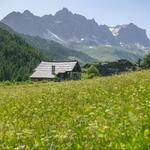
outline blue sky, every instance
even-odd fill
[[[27,9],[31,11],[36,15],[43,16],[41,15],[48,14],[55,14],[56,12],[64,7],[68,8],[70,10],[74,13],[78,13],[83,15],[90,19],[93,18],[100,24],[106,24],[110,26],[113,26],[119,24],[127,24],[131,22],[132,22],[145,29],[146,29],[149,36],[150,38],[150,18],[149,20],[150,14],[150,0],[0,0],[0,20],[4,17],[9,13],[13,11],[18,11],[22,12]]]

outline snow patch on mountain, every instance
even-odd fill
[[[139,43],[135,43],[135,45],[138,49],[145,50],[147,48],[145,47]]]
[[[112,47],[112,45],[108,44],[104,45],[107,47]]]
[[[118,36],[119,35],[119,31],[123,28],[124,28],[128,25],[120,25],[113,27],[109,27],[109,30],[112,32],[113,36]]]

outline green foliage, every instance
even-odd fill
[[[90,79],[100,75],[99,72],[99,70],[93,65],[92,65],[85,71],[87,72],[83,75],[83,79],[84,78]]]
[[[147,150],[150,146],[150,100],[149,102],[150,94],[150,71],[141,71],[143,72],[138,72],[103,78],[103,77],[90,80],[72,81],[60,83],[27,83],[16,85],[0,85],[0,149],[45,149],[102,149],[129,150],[127,149]]]
[[[16,35],[17,34],[7,32],[7,31],[0,28],[0,81],[14,80],[19,81],[27,80],[29,76],[33,71],[33,70],[35,67],[41,60],[44,57],[41,52],[35,49],[25,42],[23,39]]]
[[[150,68],[150,54],[148,54],[144,59],[144,61],[142,65],[144,68]]]
[[[93,65],[92,65],[87,69],[87,73],[90,74],[94,74],[96,76],[100,75],[99,74],[99,72],[97,68]]]

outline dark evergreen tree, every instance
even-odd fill
[[[150,54],[148,54],[144,59],[142,66],[145,68],[150,68]]]
[[[13,33],[11,33],[1,28],[0,29],[0,81],[12,80],[21,81],[23,80],[27,80],[30,75],[33,71],[34,69],[41,60],[45,59],[44,55],[38,50],[32,47],[28,44],[19,36]]]

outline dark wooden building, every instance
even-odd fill
[[[81,79],[81,68],[78,62],[79,61],[70,61],[62,62],[58,61],[56,62],[41,62],[37,67],[35,70],[35,72],[29,77],[33,80],[49,80],[53,79],[64,80],[77,80]]]
[[[116,61],[112,62],[108,62],[93,64],[87,64],[83,67],[86,69],[90,67],[92,65],[93,65],[98,69],[100,74],[104,76],[112,75],[114,74],[118,74],[122,72],[125,72],[132,71],[136,70],[136,65],[125,59],[123,59]]]

